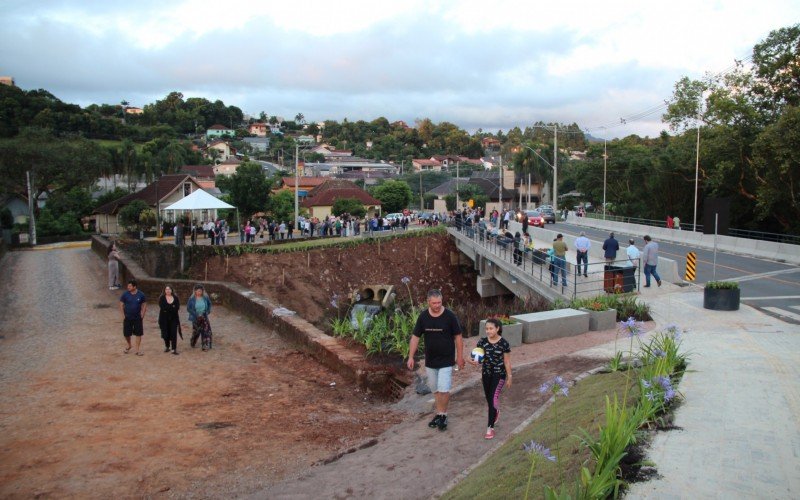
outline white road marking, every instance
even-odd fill
[[[776,307],[764,307],[763,309],[771,312],[780,316],[786,317],[794,320],[800,322],[800,314],[794,313],[790,311]]]
[[[800,299],[800,295],[795,295],[793,296],[776,296],[754,297],[743,297],[739,300],[743,301],[747,300],[751,301],[766,300],[773,300],[796,299]]]

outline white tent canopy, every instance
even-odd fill
[[[201,189],[195,191],[189,195],[165,208],[162,210],[193,210],[216,209],[229,209],[236,208]]]

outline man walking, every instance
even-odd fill
[[[609,238],[604,241],[602,248],[604,251],[604,256],[607,263],[613,262],[616,258],[616,254],[620,247],[618,242],[615,238],[615,235],[612,231]]]
[[[132,348],[131,341],[131,336],[136,337],[135,348],[136,346],[135,354],[139,356],[144,355],[140,349],[143,332],[143,319],[147,310],[146,298],[142,291],[138,290],[136,280],[129,280],[127,286],[127,291],[123,293],[119,300],[120,302],[120,310],[123,315],[123,334],[127,343],[124,353],[126,354],[130,352]]]
[[[567,245],[563,240],[563,235],[558,232],[556,239],[552,245],[554,255],[553,256],[553,267],[552,278],[553,284],[558,285],[558,275],[560,271],[563,286],[568,287],[566,273],[566,253],[568,249]]]
[[[642,260],[644,267],[645,279],[646,283],[643,287],[651,287],[651,275],[655,278],[658,286],[660,287],[662,283],[656,269],[658,261],[658,244],[652,241],[650,236],[646,235],[644,239],[646,243],[642,253]]]
[[[581,275],[580,267],[582,261],[584,265],[583,270],[584,277],[588,277],[588,252],[591,246],[590,240],[585,236],[585,232],[581,231],[580,236],[575,241],[575,245],[577,256],[576,260],[577,268],[577,274]]]
[[[463,355],[463,341],[462,332],[457,318],[453,312],[443,306],[443,297],[440,290],[432,289],[427,294],[428,309],[420,313],[412,334],[407,365],[410,370],[414,369],[414,356],[419,345],[420,337],[424,337],[425,353],[425,362],[428,384],[435,397],[435,407],[436,415],[429,423],[429,427],[444,431],[447,427],[447,413],[452,383],[453,367],[456,363],[460,369],[466,365]]]

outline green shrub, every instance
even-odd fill
[[[739,283],[731,281],[710,281],[705,284],[705,289],[730,289],[732,290],[739,289]]]

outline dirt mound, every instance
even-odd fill
[[[476,290],[476,274],[471,268],[458,265],[458,251],[448,234],[429,234],[424,236],[391,239],[385,238],[365,239],[363,244],[290,253],[270,254],[249,254],[229,257],[217,256],[193,266],[189,272],[192,278],[236,282],[278,302],[324,330],[327,326],[325,319],[335,313],[330,301],[334,295],[344,298],[355,289],[367,284],[395,284],[399,300],[408,299],[409,290],[415,302],[423,301],[426,293],[431,288],[441,288],[447,300],[473,301],[479,299]],[[402,277],[410,277],[408,289],[401,283]]]

